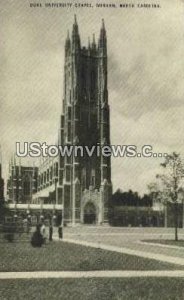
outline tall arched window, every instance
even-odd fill
[[[29,174],[25,174],[25,176],[23,178],[23,192],[25,196],[29,196],[31,194],[31,190],[32,186],[31,188],[32,181],[31,181],[32,179],[30,175]]]

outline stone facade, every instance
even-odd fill
[[[93,38],[92,44],[88,43],[88,47],[81,47],[80,39],[77,21],[75,16],[71,38],[67,35],[65,46],[64,82],[63,99],[63,109],[60,121],[59,136],[58,145],[70,147],[79,146],[83,147],[85,146],[99,148],[110,145],[110,126],[107,83],[107,42],[105,26],[103,20],[97,45],[95,41],[95,35]],[[84,151],[84,156],[78,155],[65,155],[53,158],[49,157],[42,160],[38,170],[38,184],[37,191],[32,196],[32,203],[55,204],[62,205],[64,222],[75,225],[77,223],[91,223],[100,224],[107,222],[108,208],[108,200],[112,193],[111,176],[111,162],[110,157],[106,157],[98,154],[96,150],[92,156],[87,155]],[[13,172],[19,172],[18,170]]]
[[[38,169],[37,167],[33,167],[17,165],[16,166],[16,162],[11,162],[9,168],[9,178],[7,184],[7,198],[8,202],[13,203],[31,203],[32,201],[32,196],[37,190],[37,185]]]
[[[64,87],[63,106],[63,113],[61,117],[60,140],[60,145],[89,146],[87,147],[110,145],[110,127],[108,97],[107,82],[107,42],[105,26],[103,20],[97,45],[93,34],[92,44],[88,43],[88,47],[81,47],[80,37],[76,17],[75,18],[71,39],[68,34],[65,45]],[[60,196],[62,197],[64,206],[64,216],[65,222],[72,223],[95,223],[100,224],[107,221],[108,198],[110,197],[112,191],[111,180],[111,162],[109,157],[98,156],[96,153],[91,157],[86,154],[82,157],[77,157],[73,155],[70,157],[60,157],[59,164],[59,176]]]

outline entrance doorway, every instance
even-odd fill
[[[84,209],[84,224],[95,224],[96,222],[96,209],[94,204],[90,202],[88,203],[87,203]]]

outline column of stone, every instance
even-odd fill
[[[75,16],[75,19],[72,34],[72,101],[71,124],[72,145],[77,147],[79,136],[79,129],[78,122],[79,122],[77,114],[78,105],[80,89],[80,53],[81,49],[80,48],[80,38],[78,30],[78,26],[77,21]],[[76,203],[77,205],[79,200],[79,198],[78,200],[80,183],[79,178],[79,158],[74,156],[75,152],[74,150],[73,152],[72,159],[71,182],[71,196],[72,208],[71,206],[72,212],[72,224],[75,225],[76,221],[76,216],[78,220],[79,218],[80,217],[76,215],[77,211]]]
[[[100,113],[100,141],[101,147],[110,146],[109,118],[108,94],[107,87],[107,47],[106,32],[104,22],[102,22],[102,26],[100,34],[98,50],[99,52],[99,81]],[[109,199],[112,187],[111,188],[110,167],[110,156],[108,157],[101,155],[101,202],[102,200],[101,207],[101,222],[107,219],[108,207],[108,199]]]
[[[73,69],[73,56],[72,52],[73,48],[73,40],[75,39],[74,34],[74,30],[73,28],[72,39],[72,44],[69,37],[69,33],[68,35],[65,46],[65,66],[64,93],[63,107],[64,121],[64,140],[63,145],[67,146],[71,145],[72,140],[71,139],[71,113],[72,91],[73,87],[72,82],[73,73],[72,75]],[[64,218],[66,222],[71,223],[72,217],[71,212],[72,214],[72,207],[71,174],[71,157],[64,156],[64,165],[63,170],[64,168],[63,177],[63,188],[64,210]]]

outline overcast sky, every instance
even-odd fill
[[[109,100],[111,112],[111,144],[133,144],[139,146],[146,144],[152,145],[155,151],[168,153],[174,150],[183,154],[184,150],[184,97],[183,93],[184,85],[184,2],[180,0],[162,0],[160,9],[140,9],[136,8],[118,9],[101,8],[63,9],[30,8],[28,0],[0,1],[0,59],[1,63],[0,76],[0,141],[3,157],[3,175],[7,177],[8,162],[15,149],[15,141],[25,142],[38,141],[54,142],[57,138],[59,119],[62,109],[63,79],[64,45],[67,29],[71,30],[74,16],[76,12],[78,21],[82,44],[86,46],[88,37],[95,33],[98,38],[102,18],[104,18],[107,32],[108,44],[108,78]],[[119,187],[125,190],[132,189],[143,193],[147,191],[147,184],[152,181],[159,170],[160,159],[152,158],[112,158],[112,178],[114,190]],[[140,0],[133,3],[141,3]]]

